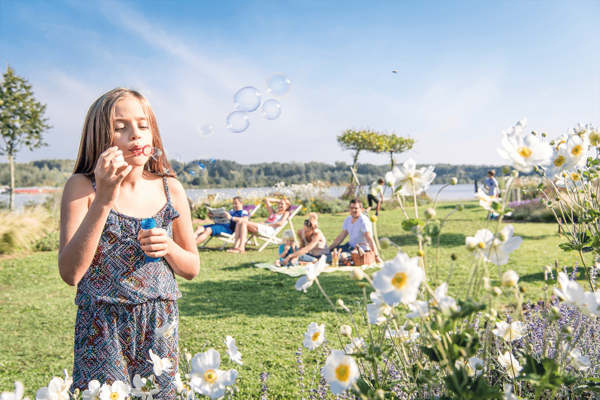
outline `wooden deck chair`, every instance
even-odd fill
[[[234,244],[234,234],[221,233],[220,235],[216,236],[209,236],[205,242],[203,242],[199,248],[205,248],[208,243],[214,238],[216,238],[225,242],[218,250],[223,250],[227,244]],[[262,204],[256,205],[244,205],[242,208],[248,212],[250,219],[260,208]],[[255,245],[258,246],[258,243],[255,238],[254,241]]]
[[[257,238],[260,240],[264,241],[264,243],[258,250],[260,253],[267,245],[272,244],[278,245],[282,243],[281,239],[277,237],[278,233],[280,232],[289,224],[291,230],[292,230],[296,244],[298,240],[293,224],[293,218],[300,210],[302,206],[290,206],[290,214],[286,222],[275,230],[272,236],[263,236],[256,233],[248,233],[253,237],[249,238],[247,244],[252,238]]]

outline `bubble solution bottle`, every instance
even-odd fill
[[[156,227],[156,221],[152,218],[148,218],[141,221],[141,229],[148,230]],[[147,255],[145,257],[145,261],[148,262],[156,262],[160,260],[160,257],[151,257]]]

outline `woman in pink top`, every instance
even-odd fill
[[[233,248],[227,250],[227,252],[234,253],[245,253],[245,247],[248,232],[254,233],[258,233],[262,236],[272,236],[275,232],[276,228],[286,223],[286,222],[289,217],[290,202],[286,199],[278,199],[265,197],[265,202],[269,215],[268,219],[263,223],[252,222],[247,220],[240,221],[236,225],[234,240],[235,240]],[[271,203],[278,203],[276,213],[273,209]]]

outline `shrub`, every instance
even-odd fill
[[[50,231],[47,235],[35,241],[31,249],[36,252],[42,252],[55,251],[59,249],[59,241],[60,235],[59,231]]]
[[[518,202],[511,202],[508,206],[514,210],[511,217],[507,217],[507,219],[511,219],[516,221],[531,222],[557,223],[554,213],[544,205],[540,203],[540,199],[531,199],[529,200],[525,200]]]
[[[0,212],[0,254],[10,254],[18,252],[30,250],[35,242],[40,238],[46,235],[46,232],[49,227],[53,227],[54,223],[51,217],[45,209],[41,207],[27,208],[14,212],[8,212],[6,211]]]

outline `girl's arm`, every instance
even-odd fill
[[[191,215],[184,188],[179,181],[174,178],[167,178],[171,196],[171,200],[174,206],[181,216],[173,221],[173,238],[166,237],[166,249],[165,254],[158,253],[157,257],[164,257],[174,272],[176,274],[190,281],[199,274],[199,259],[198,250],[195,241],[191,219]],[[148,239],[142,241],[144,250],[152,250],[161,248],[160,243],[155,245],[143,243]],[[158,236],[151,236],[152,239]]]
[[[122,152],[115,147],[111,147],[101,154],[98,160],[94,171],[98,193],[95,194],[90,180],[84,176],[79,174],[71,176],[65,185],[61,203],[61,221],[59,253],[58,257],[59,271],[61,278],[68,284],[75,287],[82,278],[91,264],[99,243],[102,232],[111,208],[118,197],[122,180],[128,175],[132,168],[124,161],[114,161]]]
[[[273,199],[266,197],[263,199],[265,200],[265,204],[269,214],[273,214],[274,212],[271,203],[272,200],[276,202],[278,201],[277,199]]]

